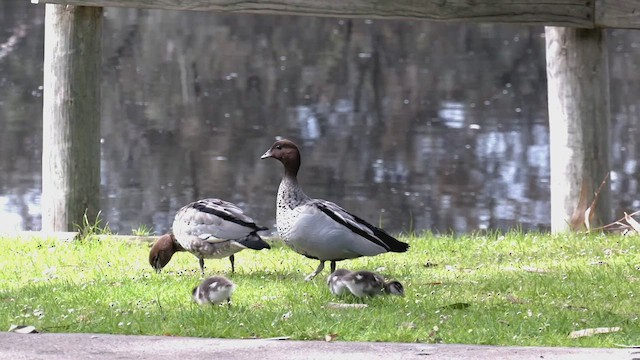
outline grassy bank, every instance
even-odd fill
[[[403,238],[411,244],[410,252],[340,262],[339,266],[351,269],[379,269],[385,276],[403,281],[406,297],[389,296],[362,300],[351,298],[337,299],[330,294],[325,283],[327,270],[310,283],[302,280],[318,264],[276,244],[272,250],[258,252],[247,250],[236,255],[236,274],[229,275],[229,260],[207,260],[207,274],[226,273],[237,285],[232,307],[199,307],[190,300],[191,289],[201,281],[196,258],[186,253],[178,253],[162,274],[155,274],[147,262],[149,245],[108,240],[87,240],[68,243],[45,240],[20,241],[8,238],[0,239],[0,326],[7,330],[11,324],[32,325],[44,332],[85,332],[213,337],[262,338],[288,336],[294,339],[324,339],[328,336],[347,341],[382,341],[516,345],[609,346],[635,343],[640,336],[638,316],[640,312],[640,255],[634,237],[531,234],[511,233],[506,235],[443,237],[430,235]],[[597,327],[621,327],[618,332],[574,339],[567,337],[571,331]],[[367,308],[330,308],[327,303],[367,303]]]

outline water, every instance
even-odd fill
[[[279,162],[259,159],[277,136],[290,138],[301,144],[303,160],[300,181],[308,195],[333,201],[358,215],[393,232],[432,230],[466,232],[484,229],[548,229],[550,224],[549,156],[543,28],[527,26],[339,19],[123,9],[108,9],[105,14],[104,35],[102,149],[102,215],[114,232],[127,233],[144,224],[157,234],[167,231],[177,208],[200,197],[219,197],[237,203],[262,224],[275,228],[275,196],[282,170]],[[40,229],[40,210],[42,123],[42,72],[44,7],[22,2],[2,2],[0,16],[0,229]],[[640,44],[634,31],[619,30],[609,32],[612,121],[612,200],[616,213],[640,208],[636,138],[640,81],[628,74],[637,74]]]

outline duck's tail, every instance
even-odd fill
[[[269,249],[271,248],[269,244],[262,239],[256,232],[252,232],[246,237],[242,239],[235,241],[238,243],[250,249],[256,250]]]

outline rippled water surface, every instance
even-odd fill
[[[278,135],[290,138],[301,144],[303,160],[299,181],[310,196],[331,200],[364,218],[393,232],[432,230],[466,232],[482,229],[548,229],[550,221],[548,132],[543,28],[526,26],[339,19],[117,9],[106,10],[104,28],[102,150],[102,214],[113,232],[128,233],[144,224],[158,234],[168,230],[177,208],[200,197],[220,197],[237,203],[261,223],[274,228],[275,196],[282,169],[277,161],[259,159]],[[13,1],[0,4],[0,225],[0,229],[40,229],[42,113],[43,6]],[[612,120],[612,202],[618,215],[624,210],[640,208],[636,137],[640,80],[636,75],[640,58],[637,31],[609,31]]]

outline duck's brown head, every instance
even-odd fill
[[[149,262],[152,267],[158,272],[159,272],[168,264],[172,257],[175,252],[186,251],[176,240],[172,233],[168,233],[161,236],[155,243],[152,247],[149,254]]]
[[[275,142],[268,151],[261,156],[261,159],[272,158],[279,160],[284,165],[285,173],[292,176],[296,176],[301,164],[300,152],[298,146],[293,142],[287,139],[283,139]]]

